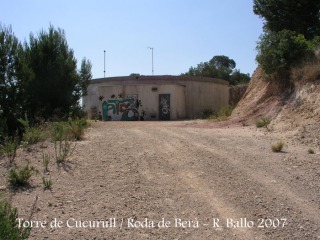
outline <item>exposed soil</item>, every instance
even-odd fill
[[[320,239],[320,166],[319,147],[313,147],[317,154],[308,154],[309,144],[302,142],[288,133],[284,134],[278,131],[269,131],[249,126],[232,126],[222,127],[210,122],[197,120],[177,122],[95,122],[85,133],[85,139],[77,143],[75,151],[66,163],[58,167],[53,157],[54,149],[52,143],[48,142],[19,151],[16,161],[19,166],[26,160],[30,160],[31,165],[36,166],[40,173],[32,177],[31,187],[11,193],[11,201],[18,209],[20,218],[28,219],[33,209],[32,220],[45,221],[49,223],[43,228],[33,228],[29,239],[268,239]],[[53,155],[48,169],[53,183],[52,191],[43,191],[42,178],[43,174],[42,153],[47,152]],[[75,221],[90,221],[107,220],[115,217],[115,227],[83,227],[75,228]],[[279,139],[284,139],[286,145],[282,153],[272,153],[271,144]],[[135,221],[149,221],[149,228],[135,228],[128,224],[131,218]],[[4,158],[1,162],[1,185],[6,185]],[[55,219],[62,221],[61,228],[57,228],[49,224]],[[163,219],[167,222],[167,228],[157,224]],[[186,222],[182,228],[179,219],[192,222]],[[234,224],[226,224],[229,218]],[[219,219],[218,226],[213,223]]]

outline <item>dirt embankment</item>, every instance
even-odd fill
[[[253,75],[252,79],[244,96],[233,111],[231,121],[234,122],[240,122],[244,124],[254,124],[257,119],[261,117],[268,117],[272,119],[271,125],[270,126],[272,130],[279,131],[286,135],[293,136],[300,139],[302,142],[314,145],[314,147],[320,147],[320,89],[320,81],[319,79],[307,82],[300,81],[294,83],[294,91],[285,90],[274,82],[269,81],[265,78],[261,68],[257,68]]]

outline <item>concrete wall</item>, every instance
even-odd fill
[[[107,101],[111,101],[115,102],[116,100],[123,101],[126,99],[130,99],[132,96],[136,96],[140,103],[138,107],[133,106],[140,116],[144,116],[144,120],[159,120],[159,94],[170,94],[170,116],[172,120],[181,119],[186,118],[185,97],[185,86],[177,85],[156,85],[147,84],[143,85],[123,85],[99,86],[99,96],[105,96],[102,102]],[[112,111],[109,111],[109,115],[111,116],[111,120],[121,120],[122,114],[124,114],[120,111],[113,115]],[[98,111],[102,112],[101,103],[98,106]]]
[[[88,96],[83,98],[84,109],[89,113],[89,117],[94,117],[94,112],[103,112],[102,107],[103,101],[105,108],[109,108],[108,112],[116,112],[116,114],[112,114],[112,120],[121,120],[120,111],[124,114],[132,116],[133,112],[129,112],[124,109],[130,109],[129,105],[133,106],[133,102],[131,102],[129,97],[133,95],[137,95],[141,106],[134,110],[140,116],[144,115],[145,120],[159,120],[159,94],[170,94],[170,120],[200,117],[204,109],[209,109],[216,111],[223,107],[228,105],[229,97],[229,87],[227,81],[211,78],[172,76],[130,76],[128,77],[121,77],[98,79],[93,80],[88,88]],[[98,96],[103,96],[104,98],[101,102]]]
[[[212,111],[216,111],[223,107],[228,105],[229,96],[228,87],[227,85],[208,82],[198,81],[190,81],[187,85],[186,95],[187,113],[188,118],[196,118],[201,117],[203,110],[207,109],[211,109]]]

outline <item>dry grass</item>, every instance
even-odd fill
[[[291,79],[295,82],[301,82],[303,83],[315,81],[320,79],[320,63],[318,62],[310,62],[312,63],[308,63],[302,64],[302,66],[301,67],[293,68],[291,71]]]
[[[275,152],[281,152],[284,146],[284,145],[283,141],[278,141],[274,143],[273,143],[271,147],[272,151]]]
[[[266,127],[268,130],[268,127],[271,122],[271,118],[267,117],[262,117],[256,120],[256,127],[259,128]]]

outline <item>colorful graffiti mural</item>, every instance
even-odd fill
[[[111,99],[103,101],[102,106],[102,116],[103,120],[112,120],[131,121],[135,121],[139,120],[140,115],[138,110],[141,105],[142,107],[141,100],[138,99],[138,95],[128,95],[126,99]]]

